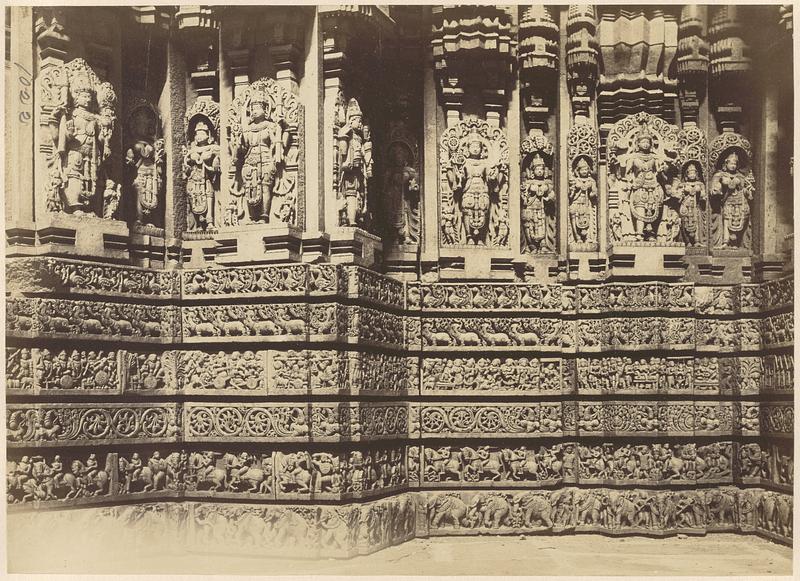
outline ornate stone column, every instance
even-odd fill
[[[525,130],[522,136],[520,148],[520,217],[521,233],[520,248],[523,256],[520,262],[526,279],[532,278],[544,280],[559,273],[557,252],[561,248],[558,234],[559,214],[559,198],[565,193],[558,189],[556,175],[558,171],[555,145],[558,141],[557,125],[554,121],[558,103],[557,96],[559,56],[559,29],[550,8],[542,6],[532,6],[521,9],[519,51],[521,106]]]
[[[566,14],[565,26],[567,34],[565,42],[567,87],[572,108],[572,117],[566,139],[568,172],[567,217],[565,221],[568,233],[568,276],[582,279],[589,279],[603,276],[606,268],[605,261],[599,253],[604,234],[598,208],[603,206],[598,182],[599,150],[599,138],[594,103],[597,80],[599,75],[598,44],[596,37],[596,17],[594,7],[571,5]]]

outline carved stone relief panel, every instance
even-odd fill
[[[709,163],[709,171],[713,172],[709,189],[712,218],[711,236],[714,248],[752,249],[752,207],[755,194],[755,179],[752,172],[752,150],[749,141],[737,133],[725,132],[713,141],[710,148]]]
[[[346,103],[344,95],[340,90],[337,97],[334,125],[334,185],[338,215],[338,222],[340,226],[371,228],[373,209],[369,207],[370,189],[370,180],[373,174],[373,146],[370,125],[365,122],[360,103],[356,98],[350,98]]]
[[[186,180],[187,216],[187,232],[211,230],[220,222],[221,211],[219,195],[220,187],[220,161],[219,128],[220,114],[218,104],[210,99],[198,99],[186,113],[186,145],[183,151],[183,173]]]
[[[111,218],[116,216],[121,196],[121,185],[118,178],[109,173],[108,162],[111,155],[111,142],[116,120],[116,95],[111,83],[103,82],[84,59],[76,59],[67,63],[47,68],[37,80],[39,91],[39,116],[43,132],[42,151],[44,155],[44,165],[39,171],[41,194],[45,199],[45,207],[48,211]]]
[[[521,199],[522,253],[534,253],[556,252],[556,193],[553,178],[553,146],[543,134],[535,134],[522,141],[522,184]]]
[[[123,192],[126,198],[133,202],[135,223],[144,226],[163,227],[163,218],[165,205],[167,156],[162,131],[160,115],[152,104],[142,98],[135,98],[128,102],[124,128],[125,172],[123,183]],[[111,208],[107,206],[104,211],[108,214],[106,218],[114,217]]]
[[[419,246],[421,231],[421,190],[419,146],[416,137],[408,128],[404,121],[393,121],[390,125],[386,154],[387,166],[384,172],[383,187],[383,195],[386,200],[388,215],[389,239],[398,246]]]
[[[270,78],[262,78],[247,86],[233,102],[228,112],[228,145],[231,163],[231,188],[228,193],[223,222],[227,227],[255,223],[275,225],[298,225],[300,178],[298,164],[299,149],[303,146],[299,141],[298,126],[302,119],[302,109],[295,95]]]
[[[508,143],[504,131],[480,119],[473,118],[462,121],[446,130],[440,140],[439,164],[440,172],[440,236],[443,246],[474,246],[507,247],[509,232],[508,184],[509,158]]]
[[[607,138],[609,173],[609,225],[610,237],[613,242],[645,242],[650,241],[665,244],[678,242],[681,235],[682,222],[678,211],[666,202],[671,200],[675,178],[681,171],[679,157],[678,128],[646,112],[625,118],[614,124]]]

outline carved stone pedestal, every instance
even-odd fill
[[[307,263],[318,262],[324,262],[329,260],[330,250],[330,236],[326,233],[317,231],[315,232],[304,232],[302,242],[302,261]]]
[[[222,264],[258,263],[281,262],[299,262],[300,258],[301,238],[301,231],[297,228],[290,226],[265,227],[258,225],[229,228],[221,228],[217,237],[216,262]]]
[[[130,240],[130,253],[133,264],[144,267],[159,268],[163,268],[165,263],[166,244],[163,229],[151,228],[139,228],[139,231],[132,232]]]
[[[596,251],[570,251],[568,256],[567,265],[567,275],[570,280],[597,280],[606,278],[608,266],[606,258]]]
[[[340,227],[330,235],[330,259],[332,263],[348,263],[370,268],[380,264],[383,259],[383,244],[381,238],[359,228]]]
[[[404,278],[415,279],[418,271],[419,255],[417,246],[397,246],[387,253],[385,260],[386,273],[399,278]]]
[[[751,281],[754,274],[752,257],[737,249],[714,249],[710,257],[697,264],[698,282],[720,284],[718,283],[733,284]]]
[[[121,221],[103,219],[88,215],[78,216],[63,214],[46,214],[36,221],[36,231],[40,247],[32,254],[54,254],[108,259],[114,261],[128,261],[129,228],[127,224]]]
[[[565,272],[565,266],[559,259],[557,255],[551,254],[528,254],[514,261],[515,269],[527,279],[532,278],[540,281],[549,280],[555,281],[563,279]]]
[[[511,252],[493,248],[489,253],[478,250],[453,249],[441,248],[439,259],[439,272],[441,280],[454,279],[486,278],[494,280],[514,280],[515,274],[513,259]]]
[[[687,250],[683,244],[656,244],[644,246],[634,245],[617,244],[611,246],[609,250],[609,273],[615,277],[633,276],[664,277],[675,278],[684,276],[686,269],[684,258]]]

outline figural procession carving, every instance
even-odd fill
[[[202,550],[348,557],[424,536],[580,531],[657,535],[744,532],[791,544],[793,465],[793,277],[782,237],[790,240],[791,181],[783,144],[768,123],[753,123],[755,111],[774,110],[783,93],[744,98],[757,55],[738,12],[724,7],[669,7],[632,16],[616,6],[321,7],[289,17],[251,6],[247,26],[231,16],[241,8],[203,7],[200,20],[182,8],[155,25],[124,7],[108,9],[126,52],[81,33],[73,10],[36,8],[27,18],[36,48],[30,144],[12,149],[6,275],[7,498],[11,515],[77,506],[118,526],[121,535],[161,535]],[[659,46],[635,37],[658,59],[632,65],[621,30],[634,17],[663,34]],[[152,32],[162,70],[125,70],[142,45],[123,24]],[[767,7],[748,7],[754,20],[782,22]],[[12,113],[14,137],[28,131]]]

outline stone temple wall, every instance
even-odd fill
[[[54,522],[105,522],[131,538],[162,535],[190,549],[342,557],[368,553],[418,536],[581,532],[662,535],[741,531],[791,543],[793,471],[793,302],[791,148],[791,8],[763,7],[254,7],[156,6],[93,9],[11,8],[6,67],[6,305],[7,491],[10,514],[59,515]]]

